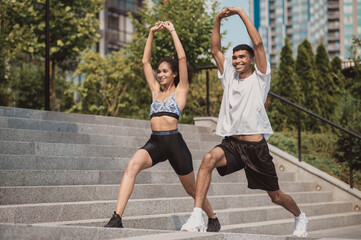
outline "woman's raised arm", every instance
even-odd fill
[[[188,75],[186,57],[185,52],[177,34],[174,27],[172,23],[168,21],[165,21],[163,25],[171,34],[175,47],[177,53],[179,68],[179,83],[177,87],[178,88],[188,91],[189,89]]]
[[[150,30],[144,50],[144,52],[142,60],[143,68],[145,76],[146,79],[152,94],[153,99],[160,90],[160,86],[156,79],[155,79],[153,71],[151,64],[151,56],[152,44],[155,31],[156,32],[164,28],[161,22],[157,22]]]

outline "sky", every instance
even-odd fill
[[[227,52],[224,54],[227,59],[231,59],[232,54],[232,50],[236,45],[244,43],[246,44],[250,44],[250,39],[247,32],[245,27],[242,21],[238,15],[230,16],[227,21],[222,20],[221,32],[225,30],[228,31],[222,40],[222,46],[226,46],[229,42],[231,44]],[[218,0],[221,8],[228,7],[242,7],[249,16],[249,0]]]

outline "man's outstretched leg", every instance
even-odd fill
[[[195,202],[194,209],[191,215],[185,224],[182,226],[181,231],[200,232],[205,232],[206,230],[202,214],[203,212],[202,208],[210,185],[212,170],[217,167],[225,166],[227,162],[226,161],[224,153],[222,149],[217,146],[208,153],[204,155],[202,163],[199,169],[197,177]],[[220,230],[220,225],[217,218],[214,220],[209,219],[208,228],[207,230],[217,232]]]
[[[306,216],[305,213],[301,212],[297,205],[291,196],[288,195],[279,190],[276,191],[267,191],[268,194],[271,198],[272,202],[283,207],[294,215],[295,223],[293,235],[300,237],[307,237],[307,225],[308,221]]]

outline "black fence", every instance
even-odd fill
[[[352,150],[353,138],[357,138],[361,140],[361,136],[340,126],[340,125],[334,123],[296,104],[270,91],[269,95],[276,98],[285,103],[293,107],[297,113],[297,119],[298,125],[297,123],[298,135],[298,158],[301,163],[302,157],[301,145],[302,141],[301,136],[301,111],[302,111],[311,116],[320,120],[345,133],[349,134],[349,152],[348,156],[349,168],[349,182],[350,188],[353,188],[353,178],[352,155]],[[201,67],[196,70],[206,70],[206,81],[207,97],[206,101],[207,105],[207,113],[209,117],[209,111],[209,74],[208,70],[213,69],[218,69],[214,66],[209,66],[207,67]]]

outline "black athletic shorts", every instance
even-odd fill
[[[171,165],[175,172],[179,175],[187,175],[193,171],[192,157],[190,152],[181,134],[177,129],[170,131],[153,131],[152,135],[148,141],[141,149],[145,149],[149,154],[152,160],[152,166],[156,165],[157,163],[162,162],[168,159]]]
[[[218,173],[222,176],[235,172],[244,168],[248,183],[248,188],[253,189],[260,189],[268,191],[275,191],[279,189],[278,180],[274,164],[272,160],[273,159],[269,152],[268,146],[265,138],[258,142],[252,142],[244,141],[231,137],[225,137],[222,141],[222,143],[216,146],[221,148],[225,154],[227,165],[222,167],[217,168]]]

